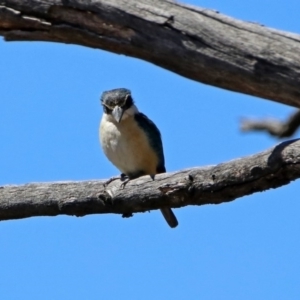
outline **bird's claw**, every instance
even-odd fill
[[[121,189],[124,189],[126,185],[130,180],[127,175],[126,176],[123,172],[120,176],[115,176],[107,180],[104,184],[105,187],[109,185],[112,182],[116,180],[121,180],[122,182],[122,184],[120,186]]]
[[[126,185],[131,179],[126,175],[122,173],[121,176],[121,181],[123,181],[121,185],[120,186],[121,189],[124,189]]]
[[[108,186],[110,183],[116,180],[120,179],[120,177],[118,176],[114,176],[116,177],[112,177],[106,181],[103,185],[104,185],[104,187]]]
[[[126,185],[130,180],[128,177],[120,186],[120,189],[124,189]]]

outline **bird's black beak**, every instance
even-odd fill
[[[120,106],[115,106],[112,112],[112,115],[117,122],[119,123],[121,121],[124,111]]]

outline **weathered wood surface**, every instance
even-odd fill
[[[217,204],[231,201],[246,195],[285,185],[300,177],[300,139],[282,143],[271,149],[255,155],[230,161],[219,165],[188,169],[177,172],[157,175],[153,182],[149,176],[141,177],[128,183],[124,189],[120,189],[120,181],[116,180],[106,187],[103,185],[104,181],[66,182],[28,184],[19,186],[6,186],[0,187],[0,220],[16,219],[37,216],[45,216],[68,215],[83,216],[89,214],[114,213],[129,216],[133,213],[157,209],[165,205],[170,207],[177,208],[189,205]]]
[[[88,47],[97,48],[142,59],[194,80],[226,89],[265,98],[300,108],[300,35],[293,34],[266,28],[258,24],[236,20],[211,10],[184,5],[173,1],[153,0],[128,1],[118,0],[96,0],[92,1],[82,0],[0,0],[0,34],[4,36],[7,41],[19,40],[34,41],[49,41],[82,45]]]

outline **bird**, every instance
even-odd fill
[[[102,92],[101,99],[100,98],[103,109],[103,113],[100,124],[99,132],[100,142],[104,153],[110,162],[118,168],[121,172],[121,179],[128,178],[124,185],[130,180],[146,175],[150,175],[153,180],[155,175],[166,172],[161,134],[156,125],[144,114],[139,111],[133,100],[130,90],[125,88],[118,88]],[[166,221],[171,228],[175,228],[179,223],[170,207],[164,207],[160,209]]]

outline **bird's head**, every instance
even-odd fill
[[[137,109],[134,105],[133,99],[132,99],[130,90],[123,88],[117,88],[119,89],[115,89],[103,92],[103,93],[101,97],[101,104],[103,105],[104,113],[112,115],[112,116],[115,120],[115,121],[119,123],[122,119],[124,112],[128,112],[134,108],[135,111]]]

